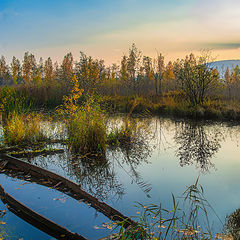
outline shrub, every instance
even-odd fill
[[[73,87],[69,96],[64,96],[63,100],[63,104],[57,109],[58,113],[64,116],[66,125],[68,138],[68,142],[70,149],[77,153],[85,154],[90,153],[104,153],[106,146],[106,119],[104,114],[100,107],[100,105],[93,96],[86,97],[86,102],[79,106],[78,102],[82,96],[83,89],[79,89],[78,80],[75,75],[72,79],[72,83]]]
[[[86,103],[83,104],[70,118],[66,120],[66,124],[67,128],[69,145],[71,149],[75,151],[83,154],[90,153],[104,153],[106,146],[106,126],[105,117],[98,104],[93,102],[95,101],[91,98],[89,98]]]

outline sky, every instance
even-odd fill
[[[127,54],[132,42],[147,56],[156,57],[158,53],[162,53],[168,61],[183,57],[191,52],[196,53],[203,49],[211,50],[213,58],[217,60],[240,59],[240,0],[234,0],[118,0],[0,0],[0,55],[4,55],[9,62],[15,56],[22,59],[25,52],[29,51],[37,56],[45,59],[50,56],[54,60],[60,62],[68,51],[73,53],[75,60],[78,60],[81,51],[95,58],[104,59],[106,64],[119,63],[123,54]]]

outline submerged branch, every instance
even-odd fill
[[[16,215],[18,216],[27,222],[34,226],[53,237],[59,239],[83,240],[87,239],[77,233],[73,233],[52,221],[37,213],[21,203],[4,191],[4,189],[0,184],[0,192],[1,200],[10,207],[7,208]]]
[[[1,172],[8,175],[16,174],[16,178],[19,175],[27,181],[32,181],[33,177],[37,183],[41,185],[54,188],[58,190],[79,201],[80,200],[94,208],[102,213],[107,217],[113,221],[121,221],[125,220],[124,228],[126,229],[127,227],[136,225],[136,223],[129,218],[125,216],[115,209],[103,202],[100,202],[99,200],[83,190],[79,185],[59,175],[47,170],[41,168],[20,160],[14,157],[7,155],[1,155],[0,158]]]

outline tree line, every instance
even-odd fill
[[[161,96],[167,93],[181,93],[185,95],[189,102],[193,105],[201,104],[208,97],[215,97],[220,94],[220,95],[230,99],[239,99],[240,79],[240,70],[238,66],[233,69],[228,68],[223,76],[220,75],[217,69],[211,68],[209,64],[209,55],[202,54],[199,58],[192,54],[188,55],[183,59],[179,59],[165,63],[164,57],[160,52],[155,59],[144,55],[141,52],[133,43],[129,50],[128,54],[122,56],[120,65],[114,64],[110,66],[106,66],[103,60],[94,59],[80,51],[80,57],[78,61],[74,61],[72,53],[67,53],[64,57],[61,63],[55,62],[54,64],[50,57],[44,61],[41,57],[38,62],[33,54],[26,52],[22,61],[14,57],[9,65],[7,64],[4,55],[0,59],[0,85],[24,86],[28,87],[32,86],[50,88],[59,88],[63,95],[68,93],[72,86],[72,79],[74,75],[77,78],[81,88],[86,92],[97,92],[104,95],[121,95],[126,96],[137,95],[150,96],[154,95]]]

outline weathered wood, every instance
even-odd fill
[[[29,151],[12,152],[8,153],[8,154],[14,157],[20,158],[18,157],[25,158],[34,157],[44,155],[44,156],[49,155],[59,154],[60,153],[64,153],[64,150],[62,149],[54,149],[50,150],[44,149],[45,150]]]
[[[3,187],[0,184],[0,195],[3,202],[4,203],[8,205],[8,209],[18,216],[44,232],[53,237],[58,239],[85,240],[86,240],[86,238],[76,233],[73,233],[61,226],[46,218],[27,207],[23,204],[18,201],[10,195],[4,191]]]
[[[14,151],[22,151],[20,150],[22,149],[17,146],[13,146],[9,147],[4,147],[0,148],[0,154],[6,153]]]
[[[4,169],[8,163],[8,161],[6,159],[5,161],[1,161],[0,164],[0,169]]]
[[[4,155],[0,155],[0,161],[8,161],[6,168],[4,169],[6,174],[8,169],[15,172],[21,172],[21,177],[26,179],[24,180],[28,181],[32,179],[29,178],[34,178],[34,181],[41,185],[49,187],[54,187],[58,190],[77,200],[80,200],[94,208],[102,213],[110,219],[114,221],[124,221],[124,225],[123,225],[125,229],[131,226],[136,226],[136,223],[115,209],[103,202],[101,202],[96,198],[91,195],[85,191],[77,184],[59,175],[49,171],[28,163],[14,157],[8,155],[2,154]]]

